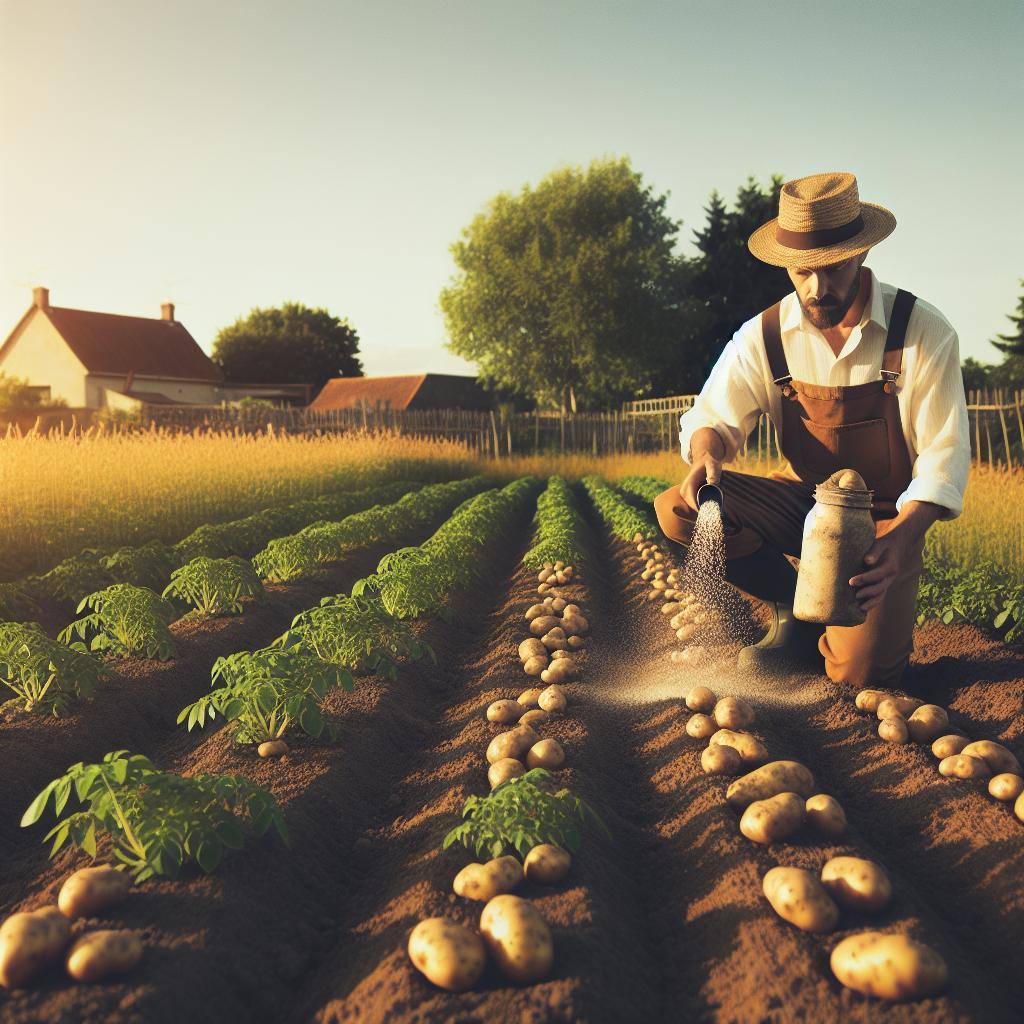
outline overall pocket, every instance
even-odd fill
[[[841,469],[851,468],[860,473],[869,487],[874,489],[889,476],[891,467],[887,421],[881,418],[839,425],[820,424],[805,418],[799,436],[799,444],[803,464],[809,471],[824,478]]]

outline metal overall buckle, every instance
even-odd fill
[[[793,396],[794,390],[791,385],[792,376],[788,374],[774,380],[773,383],[779,387],[783,396],[789,398]]]
[[[900,372],[883,369],[880,371],[883,381],[883,390],[887,393],[891,394],[896,391],[899,380],[901,376]]]

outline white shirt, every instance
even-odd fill
[[[913,480],[897,500],[897,510],[910,500],[932,502],[947,510],[939,518],[952,519],[961,514],[970,464],[969,426],[956,331],[935,307],[919,298],[913,306],[906,333],[901,381],[897,395],[901,422],[913,466]],[[769,368],[759,314],[743,324],[726,346],[692,408],[681,416],[679,438],[684,461],[690,462],[690,436],[701,427],[714,427],[725,444],[727,462],[733,460],[764,411],[781,433],[781,393]],[[780,313],[782,344],[793,380],[827,386],[849,386],[879,380],[888,322],[897,287],[879,282],[873,271],[869,271],[871,292],[860,323],[854,327],[837,358],[822,333],[805,318],[795,290],[782,299]]]

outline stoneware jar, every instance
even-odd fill
[[[795,617],[804,621],[829,625],[850,626],[862,624],[867,616],[856,601],[854,588],[849,585],[849,579],[864,570],[864,557],[876,538],[875,525],[871,515],[872,491],[866,488],[862,477],[855,471],[847,469],[837,472],[815,488],[815,504],[805,519],[800,560],[793,612]]]

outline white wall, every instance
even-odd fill
[[[171,378],[157,378],[135,374],[130,390],[138,392],[156,392],[176,401],[193,404],[218,404],[220,400],[216,383],[210,383],[178,380]],[[87,379],[85,404],[93,408],[100,408],[106,404],[104,390],[108,389],[122,393],[125,389],[126,377],[119,375],[96,375],[90,374]]]
[[[49,385],[52,399],[63,398],[70,407],[82,407],[90,404],[86,397],[86,377],[84,367],[68,347],[43,311],[35,307],[15,336],[11,346],[0,358],[0,372],[27,379],[32,385]]]

